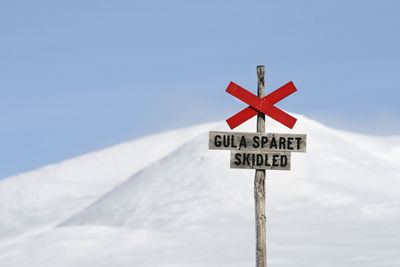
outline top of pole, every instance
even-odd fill
[[[258,65],[257,68],[258,86],[258,96],[260,97],[264,97],[265,95],[265,66],[263,65]]]

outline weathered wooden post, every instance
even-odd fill
[[[256,169],[255,174],[254,188],[255,206],[255,213],[256,235],[256,267],[266,267],[266,219],[265,208],[266,204],[265,195],[265,183],[266,173],[265,169]],[[265,95],[265,65],[257,66],[258,88],[258,97],[262,99]],[[258,112],[257,119],[257,133],[265,133],[265,114],[261,112]]]
[[[267,267],[266,244],[266,192],[265,188],[266,170],[290,170],[291,160],[291,152],[306,152],[306,134],[265,133],[265,115],[267,115],[275,120],[292,129],[296,123],[297,119],[276,107],[274,105],[297,90],[293,82],[289,82],[265,96],[265,65],[257,66],[258,86],[258,96],[257,96],[233,82],[229,83],[226,92],[250,105],[225,121],[232,130],[246,121],[257,115],[257,133],[250,133],[209,131],[209,149],[216,150],[231,150],[230,163],[230,168],[249,169],[256,169],[255,175],[254,186],[256,233],[256,267]]]

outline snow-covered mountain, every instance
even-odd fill
[[[32,171],[0,181],[0,266],[139,266],[197,266],[254,266],[255,242],[253,190],[254,170],[229,169],[229,151],[208,151],[208,130],[228,131],[224,121],[153,135]],[[299,120],[292,133],[307,133],[307,153],[292,153],[291,171],[267,171],[267,245],[269,266],[356,266],[371,267],[400,266],[400,137],[369,136],[332,129],[299,115],[295,115]],[[267,132],[289,132],[275,122],[267,120]],[[238,131],[255,131],[255,119],[241,127]]]

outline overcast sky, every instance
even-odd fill
[[[1,1],[0,9],[0,178],[27,171],[82,154],[150,134],[209,121],[224,120],[246,106],[223,91],[231,80],[254,92],[256,88],[256,65],[266,64],[266,89],[271,91],[292,80],[299,91],[277,104],[284,110],[302,114],[336,128],[372,134],[400,135],[399,72],[400,68],[399,1],[277,1],[213,1]]]

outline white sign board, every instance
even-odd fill
[[[306,134],[292,134],[270,133],[265,134],[257,133],[224,132],[210,131],[209,134],[209,149],[216,150],[237,150],[260,151],[272,151],[295,152],[306,152]]]
[[[230,166],[231,168],[254,169],[259,169],[282,170],[290,170],[290,166],[291,152],[267,152],[257,151],[235,150],[231,151]]]

